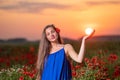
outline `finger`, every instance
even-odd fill
[[[87,37],[90,38],[95,32],[95,30],[93,30],[93,32]]]

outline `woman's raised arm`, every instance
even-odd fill
[[[67,53],[71,58],[77,62],[82,63],[84,57],[85,47],[85,43],[86,39],[90,38],[94,33],[96,31],[94,30],[91,34],[83,37],[80,49],[78,55],[76,52],[72,46],[73,45],[67,44],[66,43],[65,48]]]

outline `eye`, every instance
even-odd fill
[[[54,33],[55,31],[56,30],[52,30],[51,33]]]

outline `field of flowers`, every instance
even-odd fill
[[[73,80],[120,80],[120,45],[120,41],[88,41],[86,44],[86,52],[85,57],[83,63],[80,64],[75,62],[72,60],[70,60],[71,64]],[[11,43],[9,44],[0,44],[0,80],[35,80],[36,76],[35,64],[37,56],[38,48],[38,43],[36,42],[37,43],[32,43],[20,44],[22,43],[16,44]],[[76,51],[78,52],[80,45],[78,41],[67,41],[70,43],[74,46]]]

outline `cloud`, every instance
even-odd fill
[[[63,4],[65,5],[61,4],[52,3],[48,2],[50,3],[46,2],[31,2],[26,0],[22,0],[12,1],[14,2],[6,1],[5,3],[5,0],[0,0],[0,10],[10,11],[19,12],[34,13],[42,13],[42,11],[44,11],[46,9],[51,9],[64,10],[62,9],[66,10],[81,11],[83,11],[89,9],[90,6],[94,6],[106,4],[116,4],[114,5],[119,4],[120,4],[120,0],[118,1],[101,1],[103,0],[99,1],[87,1],[84,3],[88,5],[87,6],[83,6],[78,3],[72,5],[72,4],[67,5]]]
[[[6,0],[0,0],[0,3],[2,3]]]
[[[116,0],[118,1],[88,1],[85,3],[89,6],[101,5],[106,4],[116,4],[114,5],[119,4],[120,4],[120,0]]]
[[[24,12],[30,12],[34,13],[41,12],[46,9],[50,8],[55,9],[66,9],[70,7],[68,5],[64,5],[52,3],[47,3],[41,2],[43,3],[39,2],[28,2],[26,1],[22,2],[24,1],[20,1],[18,2],[17,2],[14,4],[0,5],[0,9],[3,10],[7,10],[11,11],[9,10],[13,11]]]

